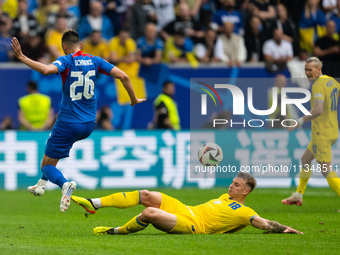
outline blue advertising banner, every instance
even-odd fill
[[[257,178],[259,187],[289,187],[295,183],[300,167],[299,160],[309,142],[310,136],[310,131],[300,130],[291,134],[284,130],[251,131],[247,130],[201,131],[194,132],[184,131],[179,132],[165,131],[138,131],[129,130],[111,132],[95,131],[88,139],[75,143],[68,158],[60,160],[58,167],[64,174],[66,178],[76,181],[79,187],[88,189],[105,188],[146,188],[169,187],[178,189],[184,187],[195,187],[203,189],[229,185],[232,179],[239,170],[250,172]],[[36,183],[41,176],[40,167],[48,132],[25,132],[7,131],[0,133],[0,189],[11,190],[21,189]],[[219,169],[210,172],[200,166],[197,155],[199,146],[207,142],[216,142],[222,149],[224,156]],[[317,165],[312,165],[313,174],[309,184],[313,186],[327,186],[327,182],[323,178]],[[340,162],[340,145],[338,141],[333,148],[333,169],[338,173]],[[49,184],[48,189],[56,188],[56,185]]]

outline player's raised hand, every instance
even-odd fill
[[[21,48],[21,46],[17,38],[15,37],[13,37],[11,42],[12,42],[11,46],[14,52],[15,56],[19,59],[19,57],[23,55]]]
[[[138,99],[134,102],[131,102],[130,105],[133,106],[135,105],[143,102],[147,100],[145,99],[140,99],[136,98]]]
[[[287,227],[283,232],[283,233],[298,234],[304,234],[304,233],[294,229],[290,227]]]

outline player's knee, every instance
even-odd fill
[[[150,199],[151,193],[150,191],[146,190],[141,190],[140,193],[141,198],[141,202],[142,204],[146,202]]]
[[[153,219],[157,217],[158,213],[158,212],[157,208],[149,207],[148,207],[144,209],[141,216],[142,216],[142,218],[146,220],[151,222],[152,220]]]

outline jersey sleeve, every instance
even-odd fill
[[[59,73],[63,72],[66,68],[67,69],[68,62],[66,56],[61,56],[57,58],[52,64],[56,66],[57,66],[58,70]]]
[[[114,65],[99,57],[95,57],[96,61],[98,64],[98,71],[101,73],[108,75],[110,75],[110,73],[112,69],[115,65]]]
[[[252,219],[256,216],[260,216],[252,209],[244,206],[238,213],[240,214],[238,216],[241,224],[248,226],[246,225],[251,225],[251,223]]]
[[[324,88],[321,83],[316,83],[318,84],[313,84],[312,92],[312,96],[314,100],[324,100],[326,95],[326,92]],[[322,83],[323,82],[327,82],[325,80],[327,79],[323,79]]]

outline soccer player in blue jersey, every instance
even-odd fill
[[[15,54],[18,59],[36,71],[45,75],[56,74],[60,73],[63,85],[62,98],[59,115],[57,120],[46,143],[45,152],[41,165],[43,175],[36,185],[28,187],[28,191],[36,196],[41,196],[44,194],[47,180],[59,186],[62,190],[62,197],[60,203],[60,210],[63,212],[68,209],[72,193],[76,188],[76,183],[73,181],[68,181],[56,167],[59,160],[69,156],[69,152],[73,144],[77,141],[87,138],[94,131],[97,104],[95,94],[95,81],[94,79],[99,72],[111,76],[120,80],[128,93],[131,100],[130,106],[143,102],[146,99],[138,99],[135,94],[129,77],[122,71],[113,65],[98,57],[86,54],[81,51],[82,45],[78,35],[75,31],[69,30],[64,33],[61,41],[63,50],[65,55],[58,58],[51,64],[47,65],[32,60],[23,54],[19,42],[15,36],[12,40],[12,47]]]

